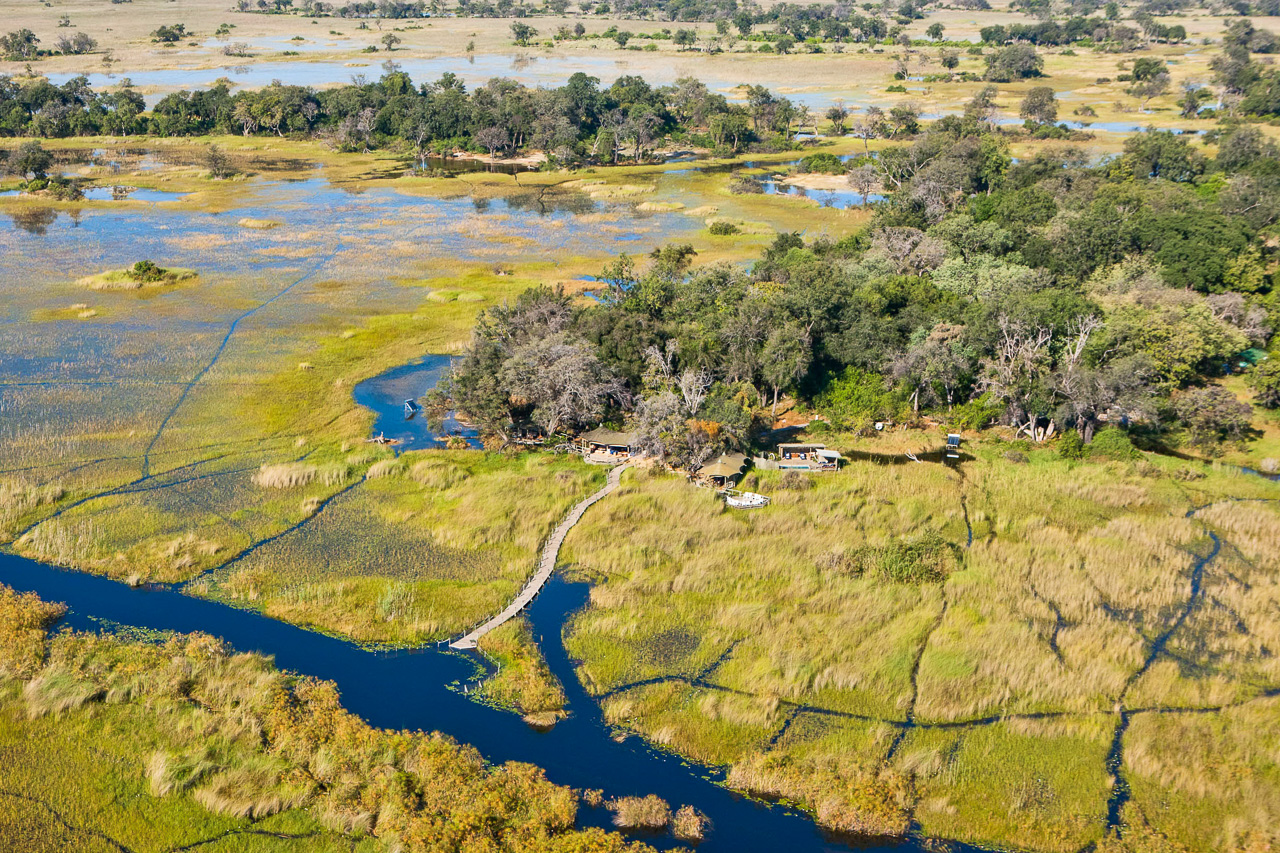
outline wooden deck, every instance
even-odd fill
[[[549,579],[555,570],[559,551],[568,532],[578,522],[589,507],[612,492],[618,487],[622,473],[628,466],[623,463],[608,473],[606,485],[574,507],[553,532],[543,548],[537,570],[513,601],[498,614],[463,636],[449,644],[450,648],[463,650],[475,648],[483,636],[518,615],[533,599]]]

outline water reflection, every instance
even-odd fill
[[[10,212],[10,216],[16,228],[33,235],[46,236],[49,227],[58,219],[58,213],[54,208],[38,207],[34,207]]]

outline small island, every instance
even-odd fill
[[[95,290],[136,290],[152,287],[163,287],[194,279],[198,276],[194,270],[181,268],[162,268],[150,260],[140,260],[127,269],[111,270],[79,279],[78,283]]]

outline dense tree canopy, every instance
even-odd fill
[[[1255,219],[1247,200],[1273,185],[1274,159],[1241,155],[1271,149],[1248,127],[1224,134],[1219,160],[1208,159],[1185,138],[1158,131],[1133,136],[1121,157],[1094,166],[1072,148],[1049,148],[1021,163],[1011,163],[998,132],[980,120],[941,119],[915,141],[883,151],[877,166],[890,193],[866,231],[836,242],[781,233],[749,271],[723,264],[699,265],[690,246],[666,246],[639,260],[624,256],[599,275],[608,284],[597,305],[575,306],[564,295],[541,289],[485,314],[468,355],[454,372],[449,401],[497,430],[528,417],[547,427],[633,422],[647,450],[691,469],[725,449],[746,449],[783,393],[811,401],[832,424],[857,429],[875,420],[907,420],[924,411],[967,427],[1001,421],[1036,439],[1070,427],[1086,442],[1106,422],[1130,423],[1154,431],[1182,423],[1197,443],[1239,436],[1249,419],[1210,382],[1249,348],[1268,345],[1280,317],[1273,294],[1275,209]],[[539,349],[565,347],[577,367],[511,377],[532,337]],[[553,426],[543,401],[562,392],[564,375],[579,378],[571,416]],[[1262,402],[1274,401],[1273,367],[1255,380]]]

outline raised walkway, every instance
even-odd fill
[[[533,599],[553,574],[557,563],[558,553],[567,534],[580,519],[588,508],[612,492],[618,487],[622,473],[629,466],[625,464],[610,470],[605,486],[575,506],[554,531],[543,548],[537,571],[511,603],[498,614],[458,639],[450,643],[448,647],[462,650],[475,648],[483,636],[518,615]]]

